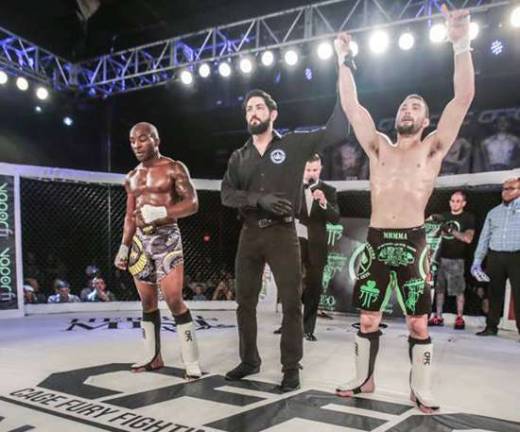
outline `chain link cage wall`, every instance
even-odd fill
[[[70,283],[72,293],[78,295],[87,283],[86,267],[90,265],[97,266],[117,300],[138,300],[137,292],[128,273],[119,271],[112,265],[121,240],[126,198],[124,187],[93,183],[21,178],[21,199],[24,267],[24,278],[33,277],[38,279],[43,293],[47,295],[53,294],[52,281],[56,278],[63,278]],[[199,282],[218,276],[224,271],[234,274],[234,261],[240,228],[236,211],[221,206],[219,190],[198,190],[199,202],[199,213],[179,221],[185,256],[185,274]],[[435,189],[427,207],[426,215],[449,211],[449,198],[455,190],[464,190],[468,197],[467,210],[475,214],[477,226],[474,249],[487,212],[501,202],[500,185],[479,185]],[[342,217],[370,218],[370,192],[341,190],[337,193]]]
[[[121,241],[127,194],[122,186],[86,183],[82,182],[38,180],[21,178],[21,206],[23,241],[24,278],[34,277],[38,280],[42,292],[47,295],[54,294],[52,285],[55,278],[64,279],[70,283],[71,293],[78,295],[87,285],[88,277],[86,273],[87,266],[96,266],[106,281],[108,289],[113,292],[119,301],[138,300],[137,292],[128,273],[119,271],[112,265]],[[200,282],[219,276],[222,271],[233,273],[234,260],[240,226],[234,211],[221,206],[219,191],[198,190],[199,213],[179,221],[182,236],[185,259],[185,274]]]

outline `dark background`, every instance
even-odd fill
[[[195,86],[186,89],[177,81],[158,87],[103,99],[82,99],[73,94],[52,94],[49,102],[41,103],[44,113],[33,112],[36,101],[31,91],[23,94],[15,88],[13,79],[0,89],[0,160],[7,162],[125,173],[136,164],[128,145],[128,131],[137,121],[151,121],[160,129],[163,154],[183,160],[197,178],[221,178],[230,152],[241,145],[247,137],[241,108],[242,97],[251,88],[260,87],[271,93],[279,103],[280,114],[276,127],[285,128],[325,124],[335,102],[336,71],[333,61],[321,65],[309,51],[311,47],[302,47],[303,58],[294,70],[289,71],[280,63],[268,71],[259,67],[250,79],[235,73],[228,81],[215,75],[203,82],[195,77]],[[164,38],[310,3],[310,1],[263,1],[252,4],[236,0],[170,1],[105,0],[98,11],[85,23],[78,18],[75,2],[63,0],[3,2],[0,11],[1,26],[71,60],[78,60]],[[427,39],[427,22],[410,26],[417,36],[417,46],[409,52],[400,51],[394,44],[401,28],[390,28],[394,43],[385,55],[377,57],[371,55],[366,47],[366,35],[356,36],[361,48],[357,61],[359,68],[357,79],[361,100],[371,112],[376,120],[393,116],[401,100],[412,91],[424,95],[432,113],[439,113],[452,95],[453,60],[450,44],[432,45]],[[479,110],[513,107],[519,105],[518,74],[520,67],[520,31],[511,29],[508,23],[508,10],[499,8],[476,16],[481,25],[481,34],[473,43],[477,78],[477,93],[472,109]],[[504,42],[504,52],[499,57],[490,53],[490,43],[498,39]],[[63,127],[62,119],[67,113],[74,118],[73,128]],[[305,68],[311,68],[313,79],[309,81],[305,76]]]

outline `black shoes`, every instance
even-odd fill
[[[300,388],[299,371],[298,369],[292,369],[284,372],[283,378],[281,383],[280,388],[282,392],[289,392],[297,390]]]
[[[481,331],[476,333],[477,336],[496,336],[498,331],[496,330],[498,329],[494,329],[486,327],[485,329]]]
[[[249,375],[255,374],[260,371],[260,366],[254,367],[244,363],[240,363],[238,366],[226,373],[225,379],[231,381],[237,381]]]
[[[317,341],[317,338],[313,335],[315,334],[310,333],[306,333],[304,336],[307,341],[309,341],[313,342]]]

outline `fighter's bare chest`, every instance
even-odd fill
[[[383,174],[394,174],[404,176],[410,176],[415,178],[424,176],[428,176],[431,170],[433,173],[434,168],[431,160],[428,156],[427,152],[416,151],[410,152],[401,152],[392,148],[393,151],[389,150],[381,152],[378,158],[371,167],[374,171],[377,171]]]
[[[172,189],[174,180],[165,169],[152,168],[150,169],[141,169],[136,171],[129,179],[129,185],[131,192],[136,195],[140,195],[144,193],[169,193]]]

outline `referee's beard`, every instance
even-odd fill
[[[268,130],[269,128],[270,123],[271,119],[267,119],[266,121],[255,124],[254,125],[250,123],[248,125],[248,132],[252,135],[258,135],[262,134]]]

